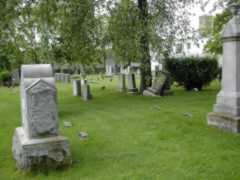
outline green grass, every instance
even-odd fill
[[[206,114],[212,110],[212,106],[215,102],[216,94],[219,89],[219,85],[217,81],[210,87],[201,92],[187,92],[180,88],[174,88],[174,95],[161,98],[134,96],[116,92],[116,81],[110,82],[107,80],[97,80],[95,77],[92,87],[94,99],[88,102],[84,102],[78,97],[72,97],[71,85],[58,84],[58,100],[60,124],[60,130],[61,134],[68,137],[71,145],[72,157],[74,161],[73,165],[69,168],[62,170],[44,171],[25,173],[18,171],[15,166],[11,151],[12,137],[15,128],[19,126],[21,122],[19,96],[18,88],[11,90],[4,88],[0,88],[0,180],[9,180],[13,179],[22,180],[32,179],[37,180],[125,180],[192,179],[206,180],[207,179],[225,179],[229,180],[236,179],[240,179],[240,136],[213,128],[207,126],[206,121]],[[89,137],[86,141],[81,141],[78,136],[79,131],[89,132]],[[72,128],[63,128],[63,121],[70,121],[74,124]],[[192,113],[193,117],[183,116],[185,112]],[[102,85],[106,85],[106,90],[101,90]]]

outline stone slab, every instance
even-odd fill
[[[92,98],[91,90],[90,89],[90,85],[86,84],[82,84],[81,87],[81,95],[83,100],[86,101],[93,99]]]
[[[125,92],[126,90],[126,81],[125,74],[120,74],[118,78],[118,91],[121,92]]]
[[[157,95],[151,92],[152,91],[144,90],[143,92],[143,96],[151,96],[156,97]]]
[[[129,74],[127,75],[128,79],[128,83],[127,92],[130,94],[136,94],[138,91],[137,87],[136,89],[135,75],[133,74]]]
[[[16,160],[16,164],[19,169],[26,170],[31,169],[35,167],[42,168],[55,168],[60,167],[71,164],[71,154],[69,150],[69,144],[68,139],[62,136],[58,136],[46,138],[34,139],[29,139],[24,132],[24,129],[21,127],[17,128],[16,127],[15,133],[13,139],[13,145],[12,152],[13,150],[14,159]]]
[[[208,120],[208,125],[213,126],[218,128],[227,130],[233,132],[237,133],[240,132],[240,117],[238,117],[232,116],[228,114],[215,112],[210,112],[212,113],[209,113],[207,118]]]
[[[81,96],[81,80],[74,80],[72,81],[73,85],[73,96]]]

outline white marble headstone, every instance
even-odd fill
[[[223,56],[222,79],[222,84],[221,91],[217,94],[217,99],[213,112],[208,114],[208,124],[220,128],[229,130],[235,132],[240,132],[240,6],[237,4],[232,4],[233,12],[234,16],[226,25],[223,31],[222,37],[223,43]]]

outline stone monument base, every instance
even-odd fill
[[[13,146],[12,148],[13,152],[15,161],[16,159],[16,164],[19,169],[27,170],[31,169],[35,167],[46,168],[56,168],[68,165],[72,164],[71,163],[71,156],[69,148],[69,143],[66,137],[60,136],[51,137],[38,139],[31,139],[27,138],[22,127],[18,127],[20,128],[16,128],[15,133],[13,139]]]
[[[240,117],[237,117],[226,114],[224,113],[212,112],[208,114],[208,125],[217,127],[221,129],[223,129],[237,133],[240,132]]]

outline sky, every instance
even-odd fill
[[[214,7],[214,4],[219,0],[202,0],[201,2],[203,3],[208,2],[207,6],[202,11],[200,4],[196,5],[193,7],[192,8],[192,12],[196,12],[190,17],[191,25],[194,29],[198,29],[199,25],[199,16],[206,15],[214,15],[221,12],[223,10],[221,9],[217,9],[213,11]]]

